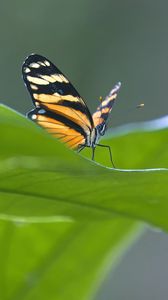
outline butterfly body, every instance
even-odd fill
[[[55,137],[59,139],[73,149],[77,149],[79,151],[86,147],[91,147],[93,150],[92,158],[94,158],[94,152],[95,148],[98,144],[100,137],[104,135],[107,127],[107,120],[117,96],[117,93],[121,84],[119,83],[113,88],[109,94],[101,103],[94,114],[92,116],[86,104],[79,94],[66,77],[54,64],[44,57],[36,54],[33,54],[26,58],[22,68],[23,78],[27,88],[32,98],[35,108],[28,113],[28,117],[44,128]]]

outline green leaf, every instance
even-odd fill
[[[95,293],[97,287],[111,266],[114,268],[124,250],[136,235],[138,228],[135,220],[142,220],[161,227],[167,230],[168,225],[167,218],[166,188],[167,170],[137,170],[111,169],[94,162],[71,151],[36,125],[14,111],[0,106],[0,135],[1,139],[0,156],[0,253],[1,276],[0,281],[1,298],[5,300],[14,300],[55,299],[64,300],[69,299],[78,300],[91,299]],[[120,131],[113,139],[109,138],[103,142],[112,145],[113,154],[116,166],[124,168],[166,167],[167,152],[160,151],[166,143],[167,130],[148,132],[143,129],[141,133],[132,131],[122,136]],[[96,160],[109,166],[109,158],[104,148],[98,148],[96,154]],[[90,152],[86,150],[82,155],[90,155]],[[81,222],[72,222],[77,219]],[[97,220],[102,222],[92,222]]]
[[[1,266],[0,279],[1,300],[30,300],[39,299],[44,300],[48,299],[53,300],[57,299],[62,300],[72,299],[75,300],[93,299],[91,296],[95,294],[97,286],[102,280],[109,269],[115,266],[122,252],[128,245],[134,236],[136,228],[132,221],[119,218],[114,218],[111,222],[86,223],[85,224],[76,222],[64,223],[24,224],[0,221],[0,264]]]
[[[2,106],[0,109],[0,130],[1,142],[0,157],[1,161],[0,168],[0,210],[1,218],[8,219],[15,219],[19,218],[35,220],[37,217],[42,218],[51,218],[55,220],[109,220],[114,216],[118,215],[147,222],[168,230],[168,216],[167,187],[168,173],[167,169],[145,170],[136,170],[112,169],[104,167],[85,158],[73,152],[60,143],[45,132],[35,124],[13,111]],[[133,131],[122,136],[121,133],[113,139],[108,138],[105,142],[112,146],[114,156],[116,165],[120,167],[138,167],[147,168],[151,167],[155,168],[166,167],[168,163],[167,138],[167,129],[151,131],[151,126],[149,131],[143,130],[135,132]],[[97,160],[110,159],[104,149],[98,148],[97,151]]]

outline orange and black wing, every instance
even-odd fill
[[[64,142],[71,148],[77,148],[81,145],[85,144],[88,135],[90,135],[94,126],[92,117],[85,103],[76,90],[65,76],[54,64],[44,57],[36,54],[33,54],[26,58],[22,68],[23,78],[34,104],[36,108],[27,114],[29,117],[43,127],[50,133]]]
[[[96,127],[100,125],[105,124],[108,118],[114,104],[117,97],[117,94],[120,88],[121,84],[119,81],[110,92],[108,96],[104,99],[98,107],[96,111],[92,116],[95,128]]]

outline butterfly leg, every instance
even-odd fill
[[[77,153],[79,153],[87,146],[83,145],[77,149]]]
[[[111,149],[109,145],[97,144],[96,145],[96,146],[105,147],[103,148],[108,148],[110,156],[110,158],[113,168],[115,168],[115,166],[113,162]]]
[[[95,147],[92,147],[92,159],[94,162],[95,151]]]
[[[77,153],[79,153],[86,147],[90,148],[90,146],[84,145],[82,145],[77,151]],[[94,158],[95,154],[94,156],[95,152],[95,147],[92,147],[92,159],[94,162]]]

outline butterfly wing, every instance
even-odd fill
[[[76,90],[62,72],[57,67],[44,57],[36,54],[31,54],[25,61],[22,68],[23,78],[34,104],[36,108],[29,113],[28,112],[28,117],[35,121],[53,135],[69,145],[69,147],[76,148],[81,145],[84,145],[88,135],[90,135],[94,126],[92,117],[85,103]]]
[[[106,124],[108,118],[114,104],[117,97],[117,94],[120,88],[121,84],[119,81],[110,92],[109,94],[101,103],[98,107],[96,111],[92,116],[94,124],[95,127],[99,126],[99,127],[104,124]]]
[[[58,114],[51,112],[53,111],[43,109],[41,108],[36,108],[28,113],[28,117],[39,124],[41,126],[45,129],[51,134],[55,137],[59,139],[73,149],[80,148],[80,145],[84,145],[87,138],[87,134],[83,128],[70,120],[68,118]]]

